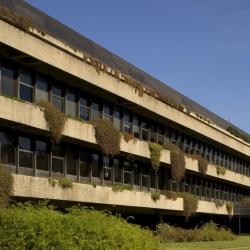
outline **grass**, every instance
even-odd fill
[[[236,240],[228,241],[222,241],[202,242],[195,242],[175,243],[171,243],[165,244],[165,250],[250,250],[250,236],[238,236]]]

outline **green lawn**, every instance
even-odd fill
[[[198,242],[178,243],[172,243],[166,244],[166,250],[219,250],[217,249],[224,250],[250,250],[250,236],[239,236],[236,240],[230,241],[224,241],[204,242]]]

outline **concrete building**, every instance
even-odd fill
[[[60,23],[21,0],[0,0],[1,7],[0,18],[0,162],[13,172],[14,182],[12,197],[17,200],[30,199],[48,199],[63,203],[80,203],[126,213],[155,215],[169,218],[183,215],[184,203],[181,197],[175,200],[167,199],[165,195],[166,191],[190,192],[199,199],[196,216],[200,218],[227,218],[228,214],[227,204],[235,203],[250,195],[250,145],[247,141],[247,134],[211,112],[103,48]],[[98,118],[111,121],[116,129],[123,133],[131,134],[135,139],[127,142],[122,136],[120,148],[121,153],[113,158],[103,155],[96,141],[94,126],[89,122]],[[178,183],[172,178],[170,150],[162,149],[159,172],[152,169],[148,141],[163,145],[176,144],[185,154],[185,177]],[[40,100],[48,100],[68,116],[60,144],[51,143],[43,110],[34,103]],[[72,188],[63,189],[57,181],[52,186],[50,177],[71,179],[74,183]],[[208,169],[204,175],[199,170],[197,155],[208,161]],[[133,189],[115,193],[111,187],[116,183],[127,185]],[[241,136],[237,137],[228,131],[229,126],[235,128]],[[153,192],[162,193],[156,202],[151,197]]]

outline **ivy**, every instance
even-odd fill
[[[148,142],[148,146],[150,153],[151,163],[154,170],[157,171],[159,168],[160,164],[160,160],[163,147],[160,145],[152,142]]]
[[[12,175],[4,166],[0,165],[0,208],[2,207],[6,207],[9,203],[9,195],[11,194],[13,183],[13,179]]]

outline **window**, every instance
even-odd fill
[[[69,90],[67,90],[67,101],[66,110],[66,114],[72,117],[76,117],[77,112],[76,99],[76,95],[75,91]]]
[[[120,166],[119,161],[118,159],[114,159],[113,161],[114,175],[114,182],[122,183],[121,182],[121,170]]]
[[[130,113],[128,111],[124,111],[124,116],[123,121],[124,119],[123,126],[123,132],[126,132],[131,134],[132,130],[131,132],[131,120]]]
[[[91,167],[92,177],[100,177],[99,166],[99,155],[95,154],[91,154]]]
[[[163,145],[164,141],[164,131],[162,127],[158,127],[157,134],[158,139],[158,143],[161,145]]]
[[[80,118],[86,121],[89,121],[90,119],[90,109],[89,100],[85,97],[82,95],[80,97]]]
[[[107,120],[112,122],[112,114],[111,105],[107,104],[104,103],[103,106],[103,119]]]
[[[113,119],[114,127],[119,131],[121,130],[121,126],[120,111],[118,109],[114,109]]]
[[[149,173],[148,169],[142,168],[142,175],[141,182],[142,188],[144,188],[148,189],[149,187]]]
[[[19,98],[26,101],[31,102],[33,101],[33,90],[32,77],[31,73],[27,72],[28,71],[21,70],[19,74]]]
[[[47,147],[47,143],[43,141],[37,140],[36,143],[36,168],[40,170],[48,171],[48,160]]]
[[[52,146],[52,172],[59,174],[57,175],[62,175],[64,171],[64,154],[63,149],[61,145],[57,144]]]
[[[132,178],[132,169],[131,162],[126,161],[125,160],[123,165],[124,167],[124,184],[131,184]]]
[[[21,167],[32,168],[33,164],[32,163],[32,159],[33,155],[32,148],[31,139],[26,137],[21,136],[20,135],[18,139],[19,147],[19,166]]]
[[[88,153],[85,151],[81,150],[80,153],[80,177],[89,177],[88,159]]]
[[[140,138],[140,132],[139,119],[137,115],[133,115],[133,133],[134,137],[139,138]]]
[[[15,83],[15,73],[13,68],[5,66],[1,66],[1,92],[8,95],[13,96],[15,95],[15,87],[14,89]]]
[[[62,89],[54,86],[52,88],[52,104],[56,107],[62,112],[64,112],[64,100],[63,93]]]
[[[92,120],[100,119],[100,107],[99,103],[95,102],[92,102],[91,110]]]
[[[149,139],[149,132],[148,125],[146,121],[142,121],[141,124],[141,134],[142,140],[148,141]]]
[[[112,169],[110,164],[110,160],[107,156],[103,156],[103,166],[104,180],[109,181],[113,180],[112,179]]]
[[[67,173],[68,175],[72,175],[76,176],[77,175],[76,168],[76,162],[75,151],[73,147],[69,147],[67,150]]]
[[[150,131],[150,138],[151,136],[150,140],[153,142],[157,143],[157,128],[156,127],[152,125]]]
[[[140,186],[140,168],[137,163],[135,163],[133,164],[134,170],[134,185]]]
[[[12,136],[3,132],[0,132],[0,157],[1,163],[11,165],[15,165],[15,153],[14,140]]]
[[[48,101],[48,83],[46,79],[40,76],[38,76],[36,82],[36,100],[38,101],[45,100],[43,101]]]

